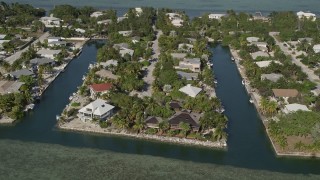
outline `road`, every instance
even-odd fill
[[[292,57],[292,62],[298,66],[300,66],[301,67],[303,72],[307,74],[309,80],[317,84],[318,85],[320,85],[320,80],[319,76],[316,75],[313,70],[309,68],[301,62],[300,63],[300,59],[297,58],[297,52],[294,56],[287,47],[283,45],[283,42],[281,42],[276,38],[277,32],[269,32],[269,35],[274,38],[274,39],[276,43],[284,53],[284,54],[288,55]]]
[[[156,61],[152,61],[150,65],[151,66],[148,66],[146,70],[146,74],[144,78],[143,79],[145,83],[145,90],[139,94],[143,97],[146,96],[150,97],[152,94],[152,85],[154,81],[155,78],[153,76],[153,71],[155,67]],[[156,34],[156,38],[153,42],[152,47],[154,54],[152,55],[152,59],[158,59],[158,58],[160,54],[160,50],[158,41],[159,37],[163,34],[161,30],[156,30],[157,36]]]
[[[8,57],[5,59],[4,60],[8,62],[11,66],[17,59],[19,59],[22,53],[28,50],[28,49],[31,45],[35,45],[36,43],[40,41],[41,42],[42,42],[49,37],[50,33],[49,35],[49,32],[47,32],[43,34],[36,40],[28,46],[21,50],[16,52],[12,55]]]

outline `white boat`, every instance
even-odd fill
[[[207,62],[207,66],[212,67],[214,65],[211,63]]]
[[[70,96],[69,98],[70,102],[73,98],[73,96]]]
[[[230,58],[232,59],[230,60],[235,61],[235,58],[233,57]]]
[[[254,103],[253,99],[251,97],[249,101],[250,103]]]
[[[245,80],[242,80],[242,85],[245,85]]]
[[[86,78],[86,76],[83,76],[82,78],[83,82]]]
[[[214,80],[214,83],[217,84],[219,82],[216,80]]]
[[[30,110],[34,110],[33,109],[35,105],[36,104],[30,104],[28,105],[27,105],[24,111],[26,112]]]
[[[58,115],[56,115],[56,120],[59,120],[60,116]]]

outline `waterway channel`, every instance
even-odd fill
[[[259,169],[291,173],[311,173],[316,174],[320,173],[320,160],[314,159],[284,158],[277,158],[272,149],[261,122],[253,105],[249,103],[249,98],[241,82],[241,78],[234,63],[230,59],[229,49],[218,45],[212,48],[213,54],[213,67],[218,83],[216,91],[226,109],[225,113],[229,120],[228,129],[229,134],[227,151],[215,150],[204,148],[179,145],[140,140],[131,138],[115,136],[109,136],[60,131],[55,128],[56,122],[55,116],[61,112],[68,102],[69,97],[77,88],[82,82],[82,77],[88,70],[88,65],[95,61],[97,49],[103,42],[97,41],[88,43],[84,46],[82,54],[71,62],[64,73],[60,75],[46,91],[41,101],[35,108],[35,110],[14,126],[4,127],[0,127],[0,139],[19,140],[26,142],[35,142],[51,144],[58,144],[70,147],[80,147],[93,148],[123,153],[130,154],[140,154],[170,158],[205,163],[212,163],[220,165],[228,165],[252,169]]]

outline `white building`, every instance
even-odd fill
[[[313,51],[316,53],[320,53],[320,44],[317,44],[313,46]]]
[[[95,17],[96,18],[103,15],[103,12],[99,11],[95,11],[97,12],[93,12],[90,16],[91,17]]]
[[[214,19],[221,20],[222,17],[226,16],[226,14],[210,14],[208,15],[209,19]]]
[[[200,88],[192,86],[189,84],[179,89],[179,91],[184,93],[191,97],[195,97],[203,90]]]
[[[295,104],[291,104],[285,105],[285,106],[283,110],[284,113],[287,114],[295,112],[300,110],[303,111],[310,111],[307,106],[301,104],[293,103]]]
[[[36,53],[42,57],[53,59],[62,51],[60,50],[52,50],[46,49],[42,49],[40,50]]]
[[[312,13],[308,12],[299,11],[298,13],[297,11],[297,15],[299,19],[303,19],[304,18],[309,19],[313,21],[317,20],[316,19],[316,15]]]
[[[248,43],[258,42],[259,40],[259,38],[257,37],[247,37],[246,39]]]
[[[86,31],[85,30],[80,28],[76,28],[75,31],[79,33],[84,34]]]
[[[279,61],[272,60],[268,60],[264,61],[259,61],[254,63],[258,65],[258,67],[262,68],[267,67],[273,62],[277,64],[282,65]]]
[[[48,39],[47,37],[48,43],[61,41],[61,37],[48,37]]]
[[[255,60],[259,57],[270,57],[269,54],[263,51],[256,51],[258,52],[251,53],[252,58]]]
[[[143,13],[143,9],[141,7],[137,7],[135,8],[136,16],[140,17],[139,16]]]
[[[41,17],[40,20],[46,27],[55,27],[60,26],[61,19],[60,18],[56,18],[56,17],[51,16],[49,17]]]
[[[126,56],[124,55],[126,54],[130,54],[128,55],[133,56],[134,52],[134,50],[130,49],[122,48],[122,50],[121,48],[119,52],[122,57]]]
[[[105,20],[97,21],[97,24],[102,24],[107,25],[112,23],[112,20],[111,19],[107,19]]]
[[[78,116],[81,120],[85,122],[85,121],[89,120],[89,121],[94,119],[105,120],[113,115],[113,110],[115,107],[107,103],[107,101],[101,99],[97,99],[79,110],[79,112]]]
[[[132,33],[132,31],[118,31],[118,33],[124,36],[130,36]]]

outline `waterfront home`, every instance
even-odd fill
[[[19,69],[21,70],[17,70],[13,72],[10,72],[9,75],[15,79],[18,79],[22,76],[30,76],[34,77],[34,73],[27,69]]]
[[[35,58],[30,60],[30,64],[33,68],[37,68],[41,65],[47,65],[45,64],[54,65],[55,63],[56,62],[52,59],[48,58]]]
[[[184,79],[185,78],[187,80],[197,80],[198,78],[198,73],[189,73],[181,71],[177,71],[177,73],[179,77],[179,78]]]
[[[211,14],[210,15],[209,13],[208,18],[211,19],[221,20],[223,16],[224,17],[228,15],[221,13],[219,14],[218,12],[217,14],[213,13]]]
[[[179,62],[179,66],[174,67],[177,69],[188,69],[194,72],[200,72],[201,63],[200,58],[185,58],[184,60]]]
[[[0,34],[0,40],[4,40],[6,36],[6,34]]]
[[[169,104],[170,108],[177,112],[181,111],[182,107],[179,102],[173,101],[172,100]]]
[[[314,21],[316,20],[316,15],[313,13],[300,11],[296,13],[298,14],[297,15],[299,19],[303,19],[304,18]]]
[[[48,37],[47,40],[48,43],[52,42],[56,42],[61,41],[62,38],[60,37]]]
[[[281,74],[272,73],[270,74],[262,74],[261,76],[261,80],[266,80],[266,79],[273,82],[277,82],[279,79],[283,77],[283,75]]]
[[[185,22],[181,19],[177,18],[178,19],[173,19],[171,22],[173,26],[178,27],[179,27],[183,26],[183,22]]]
[[[271,63],[275,63],[281,65],[282,65],[282,63],[278,61],[272,60],[266,60],[264,61],[259,61],[255,62],[256,65],[261,68],[268,67]]]
[[[104,68],[111,67],[109,66],[114,66],[114,67],[118,66],[118,61],[116,60],[110,59],[112,60],[108,60],[105,62],[100,62],[99,65],[100,65]]]
[[[119,34],[127,37],[128,35],[129,37],[132,33],[132,31],[118,31]]]
[[[188,52],[192,52],[192,51],[194,47],[192,44],[182,43],[181,42],[178,46],[178,50],[181,51]]]
[[[118,23],[128,18],[129,17],[122,16],[124,17],[118,17],[117,20]]]
[[[246,39],[248,43],[258,42],[259,40],[259,38],[257,37],[247,37]]]
[[[187,55],[187,53],[171,53],[171,56],[175,59],[179,59],[180,60],[184,59]]]
[[[192,131],[198,131],[200,126],[199,119],[200,121],[201,116],[200,114],[191,112],[191,113],[183,111],[184,112],[179,112],[172,116],[168,121],[170,125],[170,129],[181,129],[179,125],[180,125],[181,122],[189,124],[192,129]]]
[[[54,50],[46,49],[42,49],[38,51],[37,54],[38,55],[42,57],[53,59],[59,54],[61,53],[61,50]]]
[[[255,60],[259,57],[269,57],[269,54],[267,52],[261,51],[256,51],[258,52],[250,53],[253,59]]]
[[[50,47],[65,46],[67,45],[67,42],[65,41],[55,41],[51,42],[48,42],[48,46]]]
[[[97,21],[97,25],[98,24],[108,25],[112,23],[112,20],[111,19],[107,19],[105,20]]]
[[[120,49],[119,54],[120,52],[121,57],[123,57],[127,54],[130,54],[128,55],[133,56],[134,52],[134,50],[130,49],[122,48],[124,49]]]
[[[158,129],[159,127],[159,123],[162,122],[162,118],[158,117],[151,116],[146,119],[145,120],[146,127],[150,128],[154,128]]]
[[[23,82],[13,81],[0,81],[0,94],[4,94],[13,93],[18,93],[20,88],[24,83]]]
[[[90,91],[91,97],[93,99],[100,95],[102,95],[108,93],[112,88],[112,84],[110,83],[103,83],[99,84],[94,84],[90,85],[90,89],[89,87]]]
[[[274,97],[278,98],[282,98],[281,97],[283,98],[296,97],[300,94],[299,93],[298,90],[294,89],[272,89]]]
[[[143,13],[143,9],[141,7],[137,7],[134,9],[136,13],[137,18],[138,17]]]
[[[320,53],[320,44],[317,44],[313,46],[313,51],[316,53]]]
[[[287,114],[292,113],[298,111],[310,111],[307,106],[301,104],[293,103],[295,104],[291,104],[285,105],[285,106],[283,110],[284,113]]]
[[[184,22],[182,19],[182,15],[181,15],[177,13],[166,13],[166,14],[171,22],[172,25],[176,27],[180,27],[183,26],[183,22]]]
[[[97,99],[79,110],[78,112],[79,112],[78,116],[81,120],[85,122],[88,120],[90,120],[89,121],[94,119],[105,120],[109,118],[113,115],[113,111],[115,107],[107,103],[107,101],[101,99]]]
[[[96,18],[103,15],[103,12],[99,11],[95,11],[97,12],[94,12],[89,16],[92,17]]]
[[[114,48],[119,50],[120,49],[129,49],[129,44],[127,43],[116,43],[118,44],[114,44],[113,47]]]
[[[120,77],[116,75],[114,75],[111,71],[104,69],[100,69],[102,70],[96,71],[98,72],[94,73],[102,78],[107,78],[111,79],[116,80]]]
[[[60,25],[61,20],[60,18],[56,18],[56,17],[51,16],[49,17],[41,17],[40,20],[45,26],[46,27],[59,27]]]
[[[187,85],[179,89],[179,91],[184,93],[191,97],[193,97],[193,98],[197,96],[202,90],[203,89],[196,87],[190,85],[192,84],[187,84]]]

